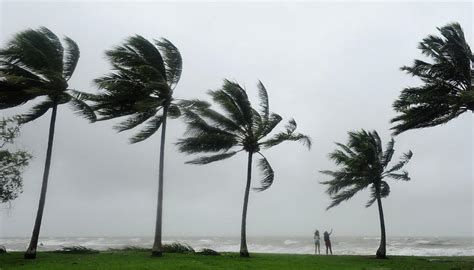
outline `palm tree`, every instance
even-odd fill
[[[213,155],[200,157],[186,163],[191,164],[205,164],[229,158],[242,151],[248,152],[247,178],[242,215],[240,257],[249,257],[246,240],[246,222],[248,201],[251,179],[253,154],[257,154],[261,157],[258,164],[264,175],[260,187],[254,189],[258,191],[264,191],[272,185],[274,178],[274,172],[265,156],[261,153],[261,149],[267,149],[286,141],[299,141],[310,148],[311,142],[309,137],[295,132],[297,126],[295,120],[290,120],[286,126],[285,131],[277,133],[270,137],[268,136],[282,119],[280,115],[269,112],[269,107],[267,91],[261,81],[257,85],[261,102],[259,110],[254,109],[251,105],[245,90],[239,84],[226,80],[220,90],[208,91],[213,100],[223,110],[223,114],[212,109],[209,103],[196,100],[189,102],[189,109],[183,111],[183,115],[187,123],[187,137],[178,141],[179,151],[191,154],[204,153],[217,153]]]
[[[370,207],[376,200],[378,205],[381,230],[381,240],[380,245],[376,253],[377,258],[386,258],[386,238],[384,216],[381,198],[387,197],[390,193],[390,188],[388,184],[384,179],[389,178],[397,180],[409,181],[408,171],[397,172],[401,169],[408,163],[412,156],[411,150],[403,155],[399,162],[390,167],[388,167],[394,153],[394,139],[392,138],[387,145],[384,152],[380,138],[376,131],[368,132],[362,130],[358,132],[349,132],[349,140],[347,144],[335,143],[340,148],[329,154],[329,158],[335,162],[340,168],[335,171],[324,170],[320,172],[332,177],[332,180],[320,183],[328,186],[326,192],[330,195],[332,202],[327,208],[328,209],[338,205],[342,202],[350,199],[357,193],[369,187],[371,192],[369,201],[367,202],[366,207]]]
[[[132,129],[144,123],[143,129],[130,139],[131,143],[141,142],[152,136],[161,126],[161,142],[159,162],[159,184],[155,236],[152,252],[152,256],[161,256],[163,251],[162,244],[162,220],[163,196],[164,151],[167,119],[180,117],[180,110],[173,97],[173,92],[181,76],[182,62],[179,50],[167,39],[155,40],[155,45],[143,37],[138,35],[128,38],[123,44],[106,52],[106,56],[112,65],[114,72],[95,80],[96,85],[105,92],[95,95],[87,95],[85,98],[93,102],[92,106],[100,117],[97,121],[113,119],[126,116],[128,118],[113,127],[119,132]]]
[[[91,121],[95,121],[96,117],[92,109],[80,99],[80,92],[68,88],[68,81],[73,74],[79,59],[79,49],[77,44],[71,39],[65,36],[64,41],[67,47],[63,47],[59,38],[47,28],[43,27],[36,30],[26,30],[15,35],[5,48],[0,50],[0,109],[14,107],[25,103],[38,97],[44,97],[41,102],[33,106],[29,112],[21,117],[22,123],[30,122],[45,114],[48,110],[52,111],[50,123],[45,165],[38,209],[30,243],[24,257],[28,259],[34,259],[35,257],[45,202],[52,152],[55,124],[58,105],[69,104],[76,113]]]
[[[396,135],[408,130],[436,126],[445,123],[469,110],[474,113],[474,90],[471,78],[473,73],[472,65],[474,57],[469,46],[466,41],[461,26],[457,23],[452,23],[438,29],[443,37],[430,35],[420,42],[419,47],[423,54],[432,59],[432,63],[419,60],[415,60],[412,67],[405,66],[400,69],[420,79],[424,82],[422,86],[405,88],[393,105],[394,109],[400,114],[390,121],[396,124],[392,129]]]

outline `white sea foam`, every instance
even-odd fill
[[[387,253],[391,255],[440,256],[474,256],[474,238],[411,237],[392,237],[387,239]],[[49,237],[39,239],[39,250],[55,250],[67,246],[79,245],[100,250],[105,250],[109,248],[119,248],[127,246],[151,247],[153,243],[153,237]],[[314,254],[314,244],[311,236],[307,238],[299,237],[249,237],[247,241],[250,252],[276,253]],[[332,236],[332,248],[334,254],[349,255],[374,255],[380,241],[378,237],[342,237]],[[239,252],[240,239],[236,237],[214,237],[210,238],[194,237],[180,237],[178,238],[164,238],[164,243],[180,242],[189,244],[195,249],[210,248],[225,252]],[[0,238],[0,244],[5,246],[9,251],[20,251],[25,250],[29,243],[29,238]],[[323,243],[321,249],[325,252]]]

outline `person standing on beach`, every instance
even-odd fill
[[[329,249],[331,256],[332,254],[332,249],[331,245],[330,236],[332,234],[333,230],[331,228],[331,232],[328,233],[326,230],[324,233],[324,238],[326,249],[326,255],[328,255],[328,249]]]
[[[316,230],[314,234],[315,251],[315,254],[320,254],[320,239],[319,230]]]

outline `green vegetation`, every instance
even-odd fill
[[[127,118],[114,127],[119,132],[133,129],[145,122],[143,129],[130,139],[131,143],[141,142],[151,137],[161,128],[161,141],[159,162],[158,197],[157,212],[155,230],[155,237],[152,252],[153,256],[161,256],[163,251],[162,236],[163,183],[164,179],[164,152],[167,118],[178,118],[181,114],[179,106],[173,98],[173,91],[180,79],[182,68],[182,59],[179,51],[171,42],[166,39],[155,41],[156,46],[143,37],[138,35],[128,38],[123,44],[106,52],[107,58],[112,65],[114,72],[94,80],[99,89],[103,90],[99,95],[83,94],[84,99],[94,102],[92,106],[99,116],[98,121],[127,117]]]
[[[340,168],[336,171],[321,171],[321,173],[331,176],[333,179],[329,181],[320,182],[328,186],[326,192],[331,196],[332,202],[327,209],[331,208],[338,205],[342,202],[350,199],[357,193],[367,188],[370,188],[371,196],[365,207],[370,207],[375,202],[377,202],[379,213],[381,232],[381,238],[380,245],[376,253],[377,258],[386,258],[386,239],[385,224],[382,203],[381,199],[390,195],[390,185],[383,179],[390,178],[403,181],[410,181],[407,171],[398,172],[408,163],[412,156],[412,152],[410,151],[403,155],[399,162],[388,168],[394,153],[394,146],[395,142],[393,138],[388,142],[385,152],[380,138],[376,131],[368,132],[363,130],[356,132],[349,132],[349,141],[346,145],[339,143],[335,144],[340,148],[329,154],[330,159],[334,161]]]
[[[93,249],[78,245],[79,246],[74,246],[64,247],[60,250],[53,251],[53,252],[58,253],[80,254],[88,254],[99,253],[99,251]]]
[[[415,60],[412,66],[405,66],[400,69],[411,75],[419,78],[424,84],[418,87],[409,87],[404,89],[393,105],[393,109],[401,114],[391,120],[397,124],[392,128],[396,134],[412,129],[436,126],[447,122],[467,111],[474,112],[474,90],[471,77],[474,72],[472,65],[474,57],[466,40],[461,26],[457,23],[452,23],[438,29],[443,37],[431,35],[422,40],[418,47],[425,56],[431,58],[431,63],[421,60]]]
[[[31,154],[23,150],[12,149],[8,146],[12,145],[19,134],[20,128],[19,117],[14,117],[10,118],[6,118],[0,119],[0,204],[9,202],[17,198],[20,193],[22,193],[23,182],[22,173],[26,166],[28,166],[29,162],[32,157]]]
[[[197,252],[197,254],[209,256],[219,256],[222,254],[212,249],[205,248],[203,249],[199,252]]]
[[[23,259],[20,253],[8,253],[0,256],[0,269],[5,270],[11,269],[34,270],[60,270],[64,269],[73,270],[98,270],[102,269],[112,270],[116,269],[125,270],[155,269],[168,270],[185,270],[189,269],[198,270],[211,269],[230,270],[257,269],[261,270],[282,269],[292,269],[303,270],[307,269],[330,270],[338,269],[351,270],[393,270],[397,269],[404,270],[442,270],[471,270],[474,266],[474,257],[404,257],[395,256],[385,260],[378,260],[368,256],[324,256],[277,254],[253,254],[252,258],[239,258],[237,253],[226,253],[221,256],[205,256],[194,254],[164,254],[159,260],[150,256],[148,251],[118,251],[116,252],[103,252],[96,254],[66,254],[42,252],[40,258],[34,261]]]
[[[270,136],[269,135],[281,121],[282,117],[275,113],[270,113],[268,95],[267,90],[261,82],[257,84],[260,101],[260,108],[256,109],[252,107],[246,92],[239,84],[226,80],[221,89],[208,92],[214,102],[224,114],[212,109],[209,103],[197,100],[189,101],[188,109],[184,111],[183,115],[187,125],[187,137],[179,140],[177,144],[180,151],[190,154],[214,153],[214,155],[199,157],[186,163],[191,164],[206,164],[230,158],[236,154],[243,151],[248,153],[247,177],[242,216],[240,254],[243,258],[249,256],[246,240],[246,220],[252,169],[252,159],[254,154],[258,154],[261,158],[258,163],[264,177],[261,181],[261,187],[254,190],[264,191],[272,185],[274,178],[274,171],[261,151],[288,141],[296,141],[301,142],[309,148],[311,147],[311,141],[308,136],[295,132],[297,126],[294,120],[290,120],[283,131]]]
[[[44,115],[47,111],[52,110],[43,178],[38,208],[30,244],[25,254],[25,258],[34,259],[35,257],[45,203],[51,160],[57,110],[59,105],[69,104],[76,113],[91,121],[95,121],[96,117],[91,108],[79,98],[80,92],[70,89],[68,83],[74,72],[79,59],[80,54],[78,45],[71,39],[67,37],[64,38],[65,48],[57,36],[47,28],[43,27],[36,30],[30,29],[17,34],[7,43],[6,48],[0,50],[0,109],[15,107],[38,98],[43,98],[41,102],[32,107],[28,113],[21,116],[21,121],[24,123],[32,121]]]

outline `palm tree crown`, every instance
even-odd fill
[[[329,209],[338,205],[342,202],[348,200],[360,191],[370,187],[371,192],[369,201],[367,202],[366,207],[370,207],[374,202],[377,202],[379,213],[381,232],[381,236],[380,245],[376,253],[377,258],[386,258],[386,237],[384,216],[381,198],[387,197],[390,193],[390,186],[384,179],[389,178],[406,181],[410,180],[407,171],[398,172],[408,163],[412,156],[411,150],[403,155],[399,162],[390,167],[388,166],[394,154],[394,139],[392,138],[387,145],[384,152],[379,135],[376,131],[369,132],[362,130],[357,132],[349,132],[349,141],[347,145],[336,143],[339,148],[332,152],[329,156],[340,168],[335,171],[321,171],[321,173],[331,176],[332,180],[320,182],[328,187],[326,191],[331,197],[332,203],[326,208]]]
[[[474,58],[470,48],[465,39],[461,26],[457,23],[452,23],[438,29],[443,37],[430,35],[420,42],[419,47],[423,54],[432,59],[432,63],[419,60],[415,60],[412,66],[403,66],[402,70],[421,79],[424,84],[422,86],[405,88],[393,105],[394,109],[401,114],[391,120],[397,124],[392,128],[396,134],[412,129],[428,127],[443,124],[469,110],[474,112],[474,90],[471,78],[474,72],[471,66]]]
[[[106,120],[126,116],[128,118],[114,127],[119,132],[132,129],[146,122],[143,129],[130,139],[131,143],[143,141],[155,133],[160,127],[164,119],[163,112],[166,107],[167,116],[175,118],[180,115],[179,107],[173,103],[173,91],[180,79],[182,67],[182,60],[179,51],[171,42],[164,38],[159,41],[155,40],[155,45],[141,36],[137,35],[127,39],[124,44],[106,52],[106,56],[112,65],[114,72],[95,80],[96,85],[104,91],[97,95],[89,95],[85,97],[93,102],[93,107],[101,118],[97,120]]]
[[[78,45],[71,39],[67,37],[64,39],[66,46],[64,48],[59,38],[47,28],[43,27],[36,30],[30,29],[16,34],[4,49],[0,49],[0,109],[14,107],[25,103],[38,97],[43,97],[42,101],[31,108],[29,112],[21,116],[21,122],[25,123],[37,119],[51,109],[51,117],[43,178],[38,208],[30,244],[24,256],[28,259],[36,259],[36,252],[45,204],[53,146],[55,125],[58,105],[68,103],[76,113],[91,121],[96,121],[96,114],[81,98],[82,93],[68,88],[68,81],[74,73],[80,54]]]
[[[180,117],[179,105],[173,100],[173,91],[181,77],[182,65],[182,59],[179,51],[168,39],[155,40],[153,44],[141,36],[137,35],[128,38],[123,44],[106,52],[106,56],[112,65],[114,72],[95,80],[96,85],[104,91],[97,95],[87,95],[86,98],[93,102],[93,108],[101,116],[98,120],[106,120],[121,117],[128,117],[114,128],[120,132],[132,129],[146,122],[142,130],[130,139],[130,143],[137,143],[145,140],[157,132],[161,126],[161,142],[159,164],[158,197],[154,244],[152,250],[152,256],[161,256],[163,251],[162,242],[162,219],[163,197],[164,167],[164,153],[167,119]]]
[[[70,104],[74,111],[92,122],[97,118],[91,108],[79,98],[80,92],[70,89],[67,82],[72,76],[78,62],[80,53],[78,45],[71,39],[67,37],[63,38],[67,47],[63,47],[59,38],[47,28],[42,27],[37,30],[30,29],[19,33],[7,44],[6,48],[0,50],[0,109],[14,107],[25,103],[38,97],[46,97],[46,99],[32,107],[28,113],[22,116],[22,122],[29,122],[41,116],[56,105],[66,103]]]
[[[295,132],[297,126],[295,120],[290,120],[286,126],[285,130],[266,138],[282,120],[281,115],[270,113],[269,108],[268,94],[263,84],[259,81],[258,86],[261,107],[257,110],[252,107],[245,90],[237,83],[225,80],[221,89],[208,92],[214,102],[218,104],[223,113],[213,110],[209,103],[197,100],[180,102],[186,109],[182,111],[187,124],[187,137],[178,141],[179,151],[192,154],[203,153],[215,153],[211,155],[203,156],[187,162],[191,164],[205,164],[229,158],[242,151],[246,151],[248,155],[247,176],[242,215],[240,257],[249,257],[246,240],[246,220],[251,179],[253,154],[258,153],[261,157],[258,164],[263,173],[260,187],[254,189],[258,191],[264,191],[272,185],[274,178],[274,172],[265,156],[261,153],[261,149],[266,149],[286,141],[300,141],[310,149],[311,141],[308,136]]]
[[[392,138],[387,145],[384,152],[380,138],[376,131],[369,132],[362,130],[357,132],[349,132],[349,141],[346,145],[339,143],[335,144],[340,148],[329,154],[329,158],[335,162],[340,168],[336,171],[325,170],[320,172],[330,176],[334,179],[320,183],[328,185],[327,192],[331,197],[332,202],[328,207],[328,209],[338,205],[342,202],[351,198],[358,192],[370,187],[371,193],[370,198],[365,207],[369,207],[375,202],[377,194],[377,188],[380,187],[380,196],[383,198],[388,196],[390,192],[390,186],[384,179],[389,178],[406,181],[410,180],[407,170],[398,173],[412,157],[412,151],[406,153],[401,157],[400,161],[389,168],[388,166],[394,154],[394,139]]]
[[[213,155],[200,157],[186,163],[191,164],[205,164],[229,158],[242,151],[259,154],[261,158],[258,164],[264,174],[261,187],[255,190],[262,191],[270,187],[273,182],[274,176],[273,169],[261,151],[286,141],[300,141],[310,149],[311,141],[308,136],[295,132],[297,126],[295,120],[290,120],[287,124],[284,131],[277,133],[270,137],[266,138],[282,120],[281,116],[275,113],[270,113],[267,91],[261,81],[257,84],[260,101],[260,107],[258,111],[252,107],[245,90],[237,83],[225,79],[222,89],[208,92],[212,99],[224,113],[212,109],[210,104],[203,101],[193,100],[183,105],[188,105],[191,109],[183,111],[183,115],[187,123],[187,137],[177,143],[180,151],[192,154],[201,153],[217,153]]]

